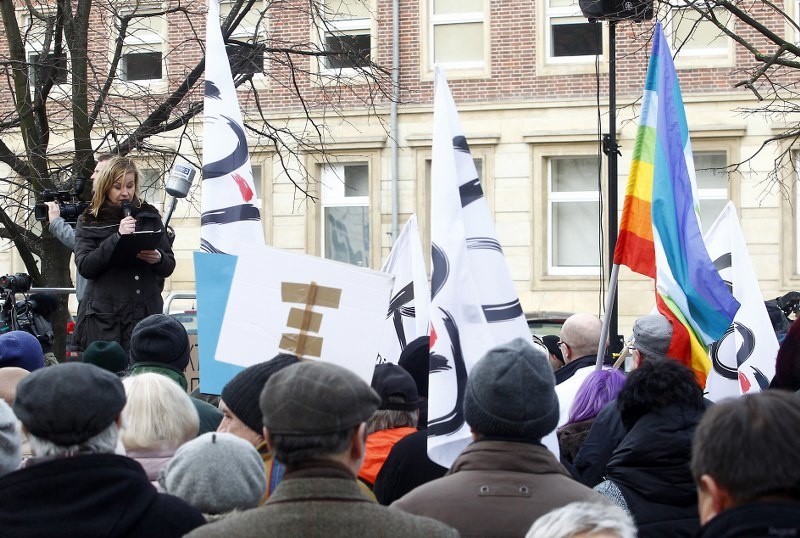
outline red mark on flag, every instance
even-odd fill
[[[751,384],[747,377],[741,372],[738,373],[739,380],[743,394],[748,393],[751,387]]]
[[[232,177],[236,183],[245,202],[249,202],[253,197],[253,192],[245,179],[240,174],[233,173]]]

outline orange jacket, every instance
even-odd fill
[[[374,484],[378,474],[382,467],[392,448],[400,439],[417,431],[416,428],[406,427],[396,428],[378,431],[368,435],[366,442],[366,452],[363,464],[359,472],[359,478],[368,483],[370,486]]]

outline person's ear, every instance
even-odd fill
[[[701,526],[726,509],[733,507],[734,503],[728,491],[723,487],[711,476],[707,474],[703,474],[698,481],[698,508]]]
[[[366,452],[366,423],[362,423],[353,430],[350,446],[350,456],[353,461],[362,461]]]

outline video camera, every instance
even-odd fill
[[[75,181],[73,191],[63,190],[54,190],[46,189],[41,192],[39,199],[34,207],[34,212],[36,220],[40,222],[45,222],[48,218],[48,209],[45,202],[57,201],[59,205],[60,215],[68,223],[74,226],[77,222],[78,217],[89,207],[90,203],[79,198],[84,188],[86,182],[86,178],[82,176],[78,176]]]
[[[8,274],[0,277],[0,290],[3,294],[8,293],[14,294],[19,293],[26,293],[31,289],[32,283],[32,279],[28,274],[22,273],[17,273],[12,275]]]

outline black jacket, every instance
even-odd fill
[[[586,437],[574,458],[572,472],[574,478],[589,487],[593,487],[604,480],[606,466],[615,449],[627,433],[622,421],[616,400],[612,400],[596,416]]]
[[[639,538],[692,536],[699,528],[696,487],[690,469],[691,443],[695,428],[705,409],[696,409],[684,405],[674,404],[645,414],[634,424],[611,456],[606,469],[606,476],[616,484],[623,494],[636,523]]]
[[[756,502],[739,506],[723,511],[710,520],[697,535],[700,538],[756,538],[779,537],[795,537],[800,536],[800,503],[788,501],[784,502],[775,501],[771,502]]]
[[[405,437],[397,442],[392,448],[376,478],[373,489],[376,498],[380,504],[388,505],[420,485],[444,476],[448,469],[433,462],[427,455],[427,430],[420,430]]]
[[[158,493],[149,481],[141,465],[130,458],[111,454],[91,454],[45,461],[0,477],[0,535],[4,537],[45,538],[157,537],[162,538],[178,537],[205,523],[204,515],[175,496]]]
[[[161,262],[154,265],[135,259],[123,264],[115,263],[113,257],[114,250],[120,238],[118,233],[119,223],[123,217],[122,208],[105,203],[96,217],[86,210],[77,221],[75,259],[79,273],[88,280],[83,299],[79,304],[75,334],[77,344],[84,348],[95,340],[118,341],[127,352],[132,329],[139,321],[152,314],[161,313],[163,308],[162,292],[164,279],[174,272],[175,258],[165,233],[158,248],[162,255]],[[143,203],[134,213],[137,231],[154,231],[162,229],[161,217],[153,206]]]

